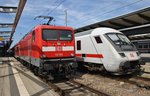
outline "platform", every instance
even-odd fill
[[[55,91],[43,82],[37,77],[28,69],[19,62],[13,57],[0,57],[0,96],[60,96]],[[142,74],[142,77],[149,78],[150,78],[150,54],[143,54],[141,55],[144,60],[146,60],[146,64],[141,67],[145,68],[144,74]]]
[[[38,78],[24,66],[14,58],[12,57],[1,57],[0,60],[0,96],[59,96],[53,89],[48,86]]]
[[[142,68],[146,69],[144,70],[144,74],[141,75],[141,77],[150,78],[150,54],[149,53],[145,54],[147,53],[143,54],[141,54],[142,59],[145,61],[145,65],[142,66]]]

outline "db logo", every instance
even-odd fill
[[[61,46],[57,46],[56,49],[56,51],[62,51],[62,47]]]
[[[132,57],[134,57],[134,55],[132,54],[129,55]]]

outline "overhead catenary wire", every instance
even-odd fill
[[[58,4],[56,3],[60,0],[56,0],[56,1],[52,3],[53,5]],[[48,9],[43,12],[42,13],[44,13],[48,11],[50,11],[50,9]],[[43,14],[41,14],[41,15],[42,15]]]
[[[53,12],[61,5],[63,4],[61,3],[63,3],[67,0],[65,0],[61,1],[58,5],[57,3],[57,6],[50,10],[47,11],[51,11],[46,14],[49,15]],[[60,0],[57,0],[53,3],[55,4]],[[42,21],[44,20],[40,20],[40,24]],[[55,19],[54,18],[54,20],[55,20]]]
[[[48,9],[46,10],[39,15],[39,16],[50,10],[51,9]],[[39,24],[40,21],[40,23],[44,21],[42,20],[41,20],[34,25],[37,25]],[[55,5],[59,0],[56,0],[56,1],[51,4]],[[35,21],[36,16],[34,19]]]
[[[16,16],[11,15],[13,14],[8,13],[8,14],[12,19],[13,21],[15,17]]]
[[[80,19],[85,18],[85,15],[88,15],[95,12],[100,9],[104,9],[109,7],[110,6],[115,4],[113,3],[109,4],[107,6],[98,8],[91,12],[88,12],[84,14],[80,17]]]
[[[114,3],[111,3],[103,7],[100,7],[96,9],[91,12],[88,12],[84,14],[84,15],[80,17],[80,19],[85,18],[85,15],[88,15],[97,11],[98,10],[104,9],[110,7],[112,5],[114,5]],[[120,1],[116,1],[121,3],[123,2]]]
[[[53,11],[54,13],[54,9],[55,11],[60,5],[66,1],[67,0],[64,0],[60,2],[56,7],[51,10],[48,14],[49,16]]]
[[[93,18],[88,18],[87,20],[83,21],[81,22],[83,23],[79,23],[73,24],[76,25],[77,24],[77,26],[82,24],[93,19],[95,19],[99,16],[100,16],[110,13],[119,9],[127,7],[133,5],[142,1],[144,0],[138,0],[129,4],[127,4],[123,6],[113,9],[102,14],[98,15],[97,15]]]

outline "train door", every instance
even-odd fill
[[[32,54],[32,49],[33,51],[32,46],[34,45],[32,45],[35,40],[35,32],[33,31],[31,35],[31,39],[29,39],[28,45],[29,43],[28,50],[29,61],[31,64]]]
[[[22,58],[21,57],[20,46],[19,44],[18,46],[18,57]]]
[[[95,48],[96,48],[99,55],[99,59],[100,58],[103,65],[106,70],[108,70],[112,68],[115,68],[116,61],[116,57],[113,51],[112,50],[111,45],[110,47],[109,42],[108,42],[104,39],[106,38],[102,36],[104,35],[92,35],[91,37],[95,46]]]
[[[91,42],[92,40],[93,46],[94,46],[97,53],[97,56],[96,57],[100,59],[100,63],[102,64],[102,62],[103,64],[102,59],[104,55],[102,50],[104,46],[103,42],[102,41],[100,36],[98,35],[96,36],[90,36]]]
[[[31,62],[31,56],[32,44],[31,46],[33,38],[33,37],[32,35],[31,39],[28,40],[28,60],[30,64]],[[33,33],[32,32],[32,34],[33,34]]]

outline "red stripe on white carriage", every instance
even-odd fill
[[[82,57],[82,54],[76,54],[77,57]]]
[[[102,54],[85,54],[85,57],[96,58],[104,58]],[[82,54],[76,54],[77,57],[82,57]]]
[[[42,47],[42,51],[56,51],[56,48],[58,47],[52,46],[48,46],[46,47]],[[74,51],[74,47],[72,46],[63,46],[62,49],[62,51]],[[60,47],[60,46],[59,45],[59,47]]]

